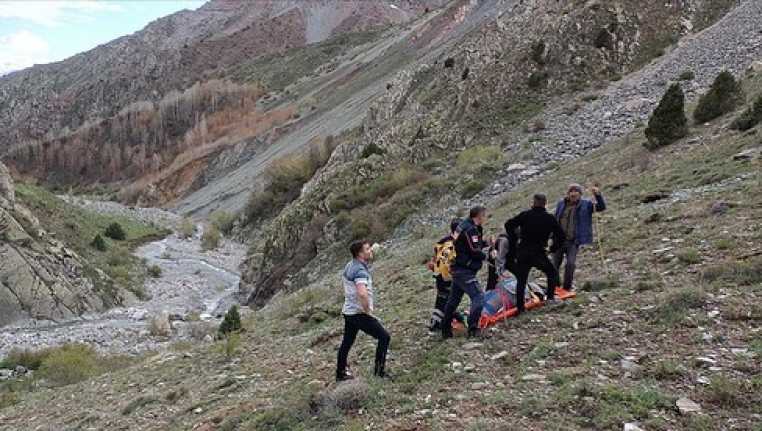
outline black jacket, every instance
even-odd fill
[[[565,235],[559,223],[554,216],[549,213],[543,208],[532,208],[521,213],[505,223],[505,228],[509,238],[510,248],[511,252],[518,249],[527,250],[545,250],[549,239],[553,237],[552,251],[561,246],[565,240]],[[515,246],[519,237],[520,239],[518,247]],[[517,235],[516,229],[520,229],[520,233]]]
[[[482,251],[487,245],[483,239],[483,230],[481,226],[475,225],[471,219],[465,219],[458,228],[459,233],[455,243],[456,258],[452,266],[455,268],[466,269],[476,271],[480,270],[483,262],[488,256]]]

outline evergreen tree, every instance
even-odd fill
[[[114,240],[120,241],[126,239],[126,234],[122,227],[119,223],[115,222],[109,225],[105,230],[104,235]]]
[[[684,94],[679,84],[672,84],[665,94],[649,120],[648,126],[645,132],[648,141],[644,144],[649,150],[654,150],[660,147],[668,145],[685,136],[688,134],[687,120],[684,109],[685,99]]]
[[[694,113],[694,120],[698,123],[703,123],[708,122],[728,113],[733,111],[741,99],[742,91],[740,85],[729,71],[722,71],[715,79],[709,91],[700,97],[698,104]]]
[[[107,245],[105,241],[101,235],[100,234],[96,234],[96,235],[92,241],[91,244],[92,247],[99,251],[106,251],[107,247]]]
[[[751,107],[747,108],[739,117],[735,119],[731,125],[731,128],[736,130],[745,131],[754,127],[762,121],[762,96],[759,96]]]
[[[241,324],[239,311],[237,306],[233,305],[228,311],[225,315],[223,320],[220,325],[218,331],[219,336],[223,337],[230,333],[237,332],[241,331]]]

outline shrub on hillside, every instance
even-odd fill
[[[499,146],[473,146],[459,153],[456,162],[456,167],[458,171],[472,174],[485,173],[489,173],[499,168],[502,163],[503,153]]]
[[[695,73],[691,70],[686,70],[679,75],[678,79],[681,81],[691,81],[695,79]]]
[[[461,193],[461,197],[465,199],[469,199],[473,197],[484,189],[486,185],[484,182],[477,180],[471,180],[464,185]]]
[[[361,158],[367,158],[375,154],[381,155],[385,154],[385,151],[374,143],[372,142],[369,144],[364,148],[363,149],[361,154]]]
[[[117,222],[112,222],[106,229],[104,233],[105,236],[114,240],[121,241],[126,239],[126,234],[124,230],[121,225]]]
[[[341,193],[330,202],[329,206],[333,212],[338,212],[342,210],[350,210],[371,203],[376,203],[388,199],[396,193],[415,184],[418,184],[428,179],[428,174],[413,167],[407,166],[403,166],[393,171],[387,172],[368,183],[356,186],[347,191]]]
[[[735,119],[731,125],[732,129],[743,131],[749,130],[754,127],[762,121],[762,96],[759,96],[751,107],[747,108],[740,116]]]
[[[697,123],[704,123],[717,118],[734,110],[741,98],[742,91],[740,85],[729,71],[722,71],[715,79],[709,91],[700,97],[698,104],[694,112],[694,118]]]
[[[82,344],[70,344],[51,351],[49,355],[43,360],[39,370],[39,375],[55,385],[59,386],[71,384],[84,380],[96,374],[97,372],[98,359],[97,354],[92,347]]]
[[[0,394],[0,410],[14,405],[19,402],[18,397],[15,392],[4,392]]]
[[[215,225],[209,223],[205,228],[201,238],[201,245],[203,250],[212,250],[216,249],[219,245],[221,240],[221,234]]]
[[[212,224],[224,234],[229,234],[232,230],[234,226],[235,219],[234,215],[223,210],[215,210],[210,216],[210,220]]]
[[[162,274],[162,268],[157,265],[152,265],[147,268],[147,274],[153,278],[160,278]]]
[[[275,215],[288,204],[298,197],[304,184],[310,180],[317,171],[327,163],[336,145],[332,139],[326,139],[323,143],[314,145],[305,153],[285,157],[273,162],[264,172],[265,186],[251,194],[245,211],[246,223],[250,224],[258,220]]]
[[[242,329],[239,311],[237,306],[233,305],[226,313],[223,320],[220,325],[218,329],[218,333],[220,337],[224,337],[231,333],[238,332]]]
[[[7,354],[5,358],[0,363],[0,368],[7,369],[13,369],[17,366],[22,366],[30,370],[35,370],[39,369],[43,361],[50,353],[50,349],[30,350],[31,349],[12,348]]]
[[[90,245],[97,250],[103,252],[107,250],[107,245],[105,241],[101,235],[97,233]]]
[[[647,140],[644,144],[650,151],[670,144],[681,138],[685,137],[688,133],[687,120],[684,109],[685,99],[684,94],[679,84],[672,84],[665,94],[649,120],[648,126],[645,131]]]
[[[191,219],[186,217],[182,221],[178,229],[178,234],[181,238],[186,239],[191,238],[195,232],[196,228],[195,225]]]
[[[538,89],[542,87],[546,86],[549,79],[549,74],[545,71],[536,71],[531,74],[527,81],[527,85],[533,89]]]

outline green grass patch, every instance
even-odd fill
[[[703,271],[702,276],[705,281],[710,283],[717,282],[732,283],[741,286],[747,286],[755,284],[762,283],[762,258],[758,258],[745,261],[730,261],[708,267]]]
[[[701,263],[702,259],[699,251],[694,248],[687,248],[677,252],[676,254],[678,261],[686,265],[692,265]]]
[[[687,370],[677,362],[672,360],[664,360],[656,363],[649,370],[649,374],[657,380],[676,380],[685,375]]]
[[[562,386],[555,394],[558,404],[567,408],[574,408],[578,413],[578,420],[582,426],[592,426],[596,429],[619,429],[624,422],[648,419],[653,411],[672,408],[673,398],[665,394],[653,384],[645,384],[634,387],[626,387],[618,385],[597,385],[589,380],[582,380]]]
[[[747,402],[746,390],[747,392],[748,382],[732,379],[722,376],[718,376],[711,379],[705,393],[708,400],[723,407],[730,408],[735,408],[745,406]]]
[[[598,279],[586,280],[581,287],[581,290],[588,292],[596,292],[613,289],[619,287],[619,281],[614,278],[604,278]]]
[[[657,303],[657,307],[651,310],[649,316],[650,320],[668,325],[682,323],[690,311],[696,309],[703,307],[706,300],[706,294],[703,289],[696,287],[688,287],[672,291],[658,297]]]
[[[139,296],[143,296],[142,289],[146,271],[139,259],[131,254],[132,250],[145,243],[159,239],[167,235],[168,231],[157,226],[144,223],[128,217],[94,213],[67,203],[41,187],[29,184],[20,183],[16,185],[16,198],[36,215],[45,229],[86,259],[85,266],[86,275],[92,279],[100,296],[107,305],[116,305],[114,301],[120,288],[127,289]],[[100,268],[111,276],[111,280],[103,279],[96,275],[95,268]],[[113,240],[106,235],[107,230],[119,237],[124,234],[123,240]],[[102,237],[98,244],[94,244],[96,236]]]

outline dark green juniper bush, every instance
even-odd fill
[[[661,147],[669,145],[688,135],[688,122],[684,111],[685,98],[681,86],[677,83],[670,86],[649,120],[648,126],[645,132],[647,141],[644,145],[650,150],[654,150]]]
[[[742,91],[740,85],[729,71],[723,71],[717,76],[708,92],[700,97],[698,104],[694,112],[694,118],[697,123],[705,123],[715,119],[734,110],[737,105],[742,98]]]

